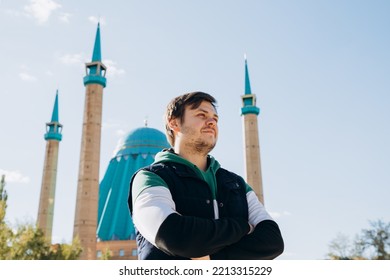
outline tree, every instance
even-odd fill
[[[328,255],[331,259],[346,260],[350,257],[351,253],[350,251],[351,243],[348,237],[348,236],[345,235],[341,233],[338,233],[337,237],[330,242],[329,247],[330,253],[329,251]]]
[[[0,185],[0,224],[4,223],[5,221],[5,215],[7,206],[6,202],[8,197],[7,193],[5,189],[5,175],[3,175],[1,176]]]
[[[360,238],[359,244],[365,252],[369,254],[371,259],[380,260],[390,260],[390,223],[387,224],[380,220],[369,223],[373,227],[370,229],[366,229],[362,230],[362,234]]]
[[[353,260],[360,259],[383,260],[390,260],[390,223],[386,223],[380,220],[376,221],[370,221],[371,228],[362,230],[360,235],[356,236],[352,243],[347,236],[340,234],[334,239],[333,239],[329,245],[329,249],[328,258],[336,260]]]
[[[64,260],[77,259],[82,251],[81,246],[76,238],[71,244],[57,244],[51,245],[46,239],[42,230],[30,224],[21,224],[14,230],[9,227],[5,221],[5,217],[7,205],[7,194],[5,190],[5,177],[3,174],[0,184],[0,260]]]
[[[80,255],[82,251],[80,243],[78,239],[79,238],[75,238],[72,243],[73,244],[55,244],[51,246],[51,253],[49,259],[56,260],[77,260]]]
[[[98,257],[98,259],[103,260],[110,260],[112,256],[112,252],[108,247],[104,249],[100,257]]]
[[[5,222],[5,217],[7,205],[7,197],[8,199],[7,193],[5,190],[5,175],[2,175],[0,183],[0,259],[4,259],[3,255],[4,256],[9,254],[10,249],[8,245],[9,238],[12,234],[12,232]]]

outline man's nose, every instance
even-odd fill
[[[213,118],[209,118],[207,121],[207,125],[216,126],[217,123],[215,119]]]

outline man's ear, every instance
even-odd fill
[[[176,119],[171,119],[168,123],[168,125],[172,131],[176,132],[180,131],[179,124],[178,120]]]

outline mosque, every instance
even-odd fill
[[[111,259],[137,259],[137,252],[134,226],[130,217],[127,203],[130,179],[136,170],[153,162],[156,153],[170,146],[163,132],[147,126],[133,129],[119,141],[102,181],[99,184],[100,149],[102,114],[102,99],[103,91],[106,86],[106,75],[107,68],[102,62],[100,39],[100,25],[98,23],[91,62],[86,64],[86,75],[83,80],[86,89],[81,146],[73,236],[79,238],[83,251],[79,259],[98,259],[109,252]],[[58,91],[54,103],[51,121],[46,124],[46,132],[44,136],[46,143],[45,157],[37,222],[37,227],[42,229],[47,239],[51,242],[59,145],[62,139],[62,125],[59,121],[58,108]],[[257,118],[261,110],[256,105],[256,97],[251,91],[247,62],[245,58],[245,90],[242,96],[242,103],[241,114],[243,118],[244,136],[245,179],[252,187],[260,200],[264,203],[260,158],[260,150]]]

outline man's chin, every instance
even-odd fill
[[[195,149],[199,152],[206,154],[207,154],[212,151],[216,144],[216,141],[210,142],[203,141],[195,144]]]

